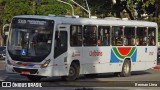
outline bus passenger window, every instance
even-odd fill
[[[138,46],[146,46],[147,44],[147,28],[145,27],[137,27],[137,29],[136,33],[137,37],[136,36],[137,40]]]
[[[96,46],[97,44],[97,36],[96,31],[97,33],[97,27],[95,26],[84,26],[83,35],[83,42],[84,46]]]
[[[113,26],[112,29],[112,45],[115,46],[122,46],[123,44],[123,27],[117,26]]]
[[[109,46],[110,44],[110,27],[108,26],[99,26],[98,29],[98,45],[101,46]]]
[[[125,27],[124,30],[124,35],[123,42],[125,46],[134,46],[135,44],[135,27]]]
[[[82,26],[76,25],[72,25],[70,28],[70,45],[73,46],[82,46]]]
[[[156,32],[155,34],[156,30],[155,28],[150,28],[149,26],[148,31],[148,45],[151,46],[155,46],[156,44]]]

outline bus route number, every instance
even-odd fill
[[[18,23],[25,24],[26,22],[26,20],[18,19]]]

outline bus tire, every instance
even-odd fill
[[[131,75],[131,64],[130,60],[125,60],[123,64],[122,71],[120,74],[121,77],[127,77]]]
[[[69,75],[67,76],[63,76],[62,79],[66,81],[73,81],[77,79],[79,75],[79,67],[76,63],[72,63],[69,70]]]
[[[39,76],[27,75],[27,78],[31,81],[41,81],[39,80],[43,77]]]

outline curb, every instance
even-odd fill
[[[160,65],[155,66],[157,67],[153,67],[154,70],[160,70]]]

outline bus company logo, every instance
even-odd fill
[[[11,87],[11,82],[2,82],[2,87]]]
[[[97,50],[93,50],[95,51],[90,51],[89,54],[89,56],[102,56],[103,54],[103,53]]]
[[[118,62],[122,62],[125,58],[131,58],[132,62],[136,62],[137,52],[137,48],[135,47],[113,47],[111,51],[111,58],[110,62],[114,63]]]

